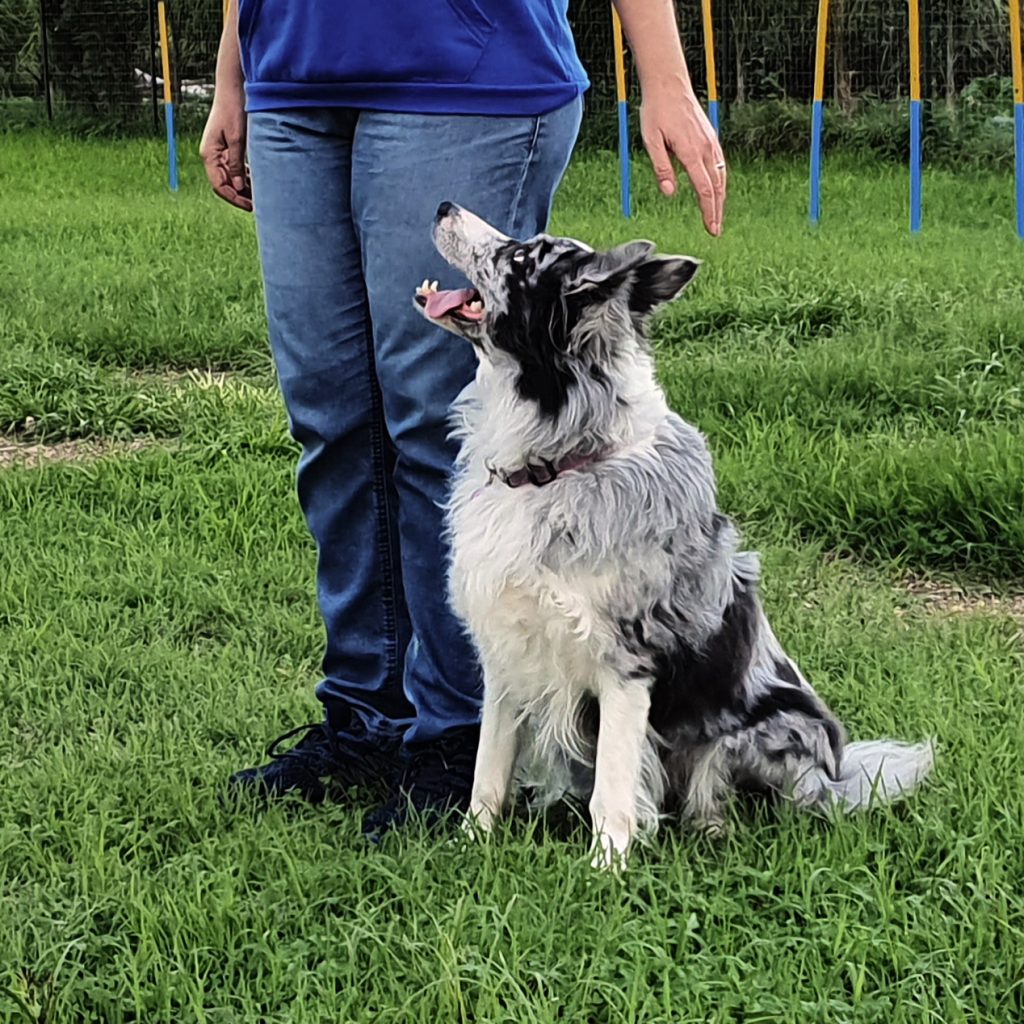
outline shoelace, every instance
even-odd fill
[[[325,728],[322,723],[308,723],[292,729],[276,738],[267,749],[267,756],[277,761],[292,758],[305,759],[312,748],[326,758],[329,750],[330,757],[336,760],[340,751],[336,735],[330,730]],[[305,733],[302,739],[286,750],[279,750],[279,745],[301,733]],[[315,733],[319,734],[313,739]]]
[[[357,722],[340,735],[322,723],[312,723],[291,729],[273,741],[266,754],[279,764],[284,763],[302,772],[320,777],[329,776],[343,785],[361,785],[378,781],[391,784],[398,772],[395,755],[384,750],[367,748],[365,736]],[[301,733],[306,734],[287,750],[279,750],[280,745]]]

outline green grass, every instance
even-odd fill
[[[1021,629],[1007,614],[935,614],[898,584],[904,574],[936,574],[1011,592],[1024,569],[1024,251],[1013,239],[1008,178],[928,175],[925,235],[906,237],[904,176],[894,169],[829,163],[824,226],[814,233],[804,225],[804,167],[782,164],[736,167],[725,238],[704,237],[689,202],[662,203],[641,179],[635,223],[618,220],[612,158],[579,160],[558,199],[556,227],[601,245],[639,234],[707,261],[690,295],[656,324],[659,364],[673,404],[706,431],[717,459],[724,502],[765,556],[765,599],[777,631],[857,737],[937,735],[941,753],[934,781],[908,804],[836,823],[740,807],[733,836],[718,846],[669,827],[620,880],[590,871],[583,830],[565,838],[536,823],[513,822],[486,847],[451,845],[414,832],[371,849],[357,837],[365,799],[321,809],[281,808],[260,816],[221,807],[216,784],[284,728],[310,718],[321,636],[313,602],[313,553],[292,494],[293,457],[266,352],[252,222],[209,198],[191,160],[176,198],[162,188],[162,149],[154,142],[88,143],[32,134],[2,138],[0,229],[0,432],[16,437],[31,416],[33,439],[150,436],[175,443],[87,463],[0,471],[0,1021],[706,1022],[1012,1022],[1024,1005],[1024,799],[1019,781],[1024,735]],[[167,373],[185,367],[232,371],[227,376]]]

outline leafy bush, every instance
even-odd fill
[[[3,52],[0,62],[0,95],[17,96],[36,96],[40,89],[38,10],[35,0],[0,0],[0,46]]]

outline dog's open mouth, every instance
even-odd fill
[[[465,322],[480,322],[484,316],[484,304],[481,295],[475,288],[448,290],[438,290],[438,281],[425,280],[416,290],[415,296],[416,301],[431,319],[440,319],[448,317]]]

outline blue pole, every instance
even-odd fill
[[[719,107],[719,100],[709,100],[709,118],[716,134],[720,136]]]
[[[176,151],[176,136],[174,122],[174,107],[173,103],[168,102],[164,104],[165,112],[168,152],[169,174],[169,186],[171,191],[177,192],[179,187],[178,176],[178,163]]]
[[[920,233],[922,222],[921,131],[922,127],[921,117],[922,113],[920,100],[910,100],[911,126],[911,151],[910,155],[911,165],[911,197],[910,228],[912,233]]]
[[[1024,103],[1015,103],[1015,153],[1016,197],[1016,216],[1018,237],[1024,240]]]
[[[824,119],[824,109],[822,100],[815,100],[813,104],[812,137],[811,153],[809,217],[812,224],[816,225],[820,222],[821,208],[821,180],[822,158],[822,142]]]
[[[626,101],[622,100],[618,104],[618,130],[621,182],[622,213],[624,217],[631,218],[631,163],[629,139],[628,107]]]

